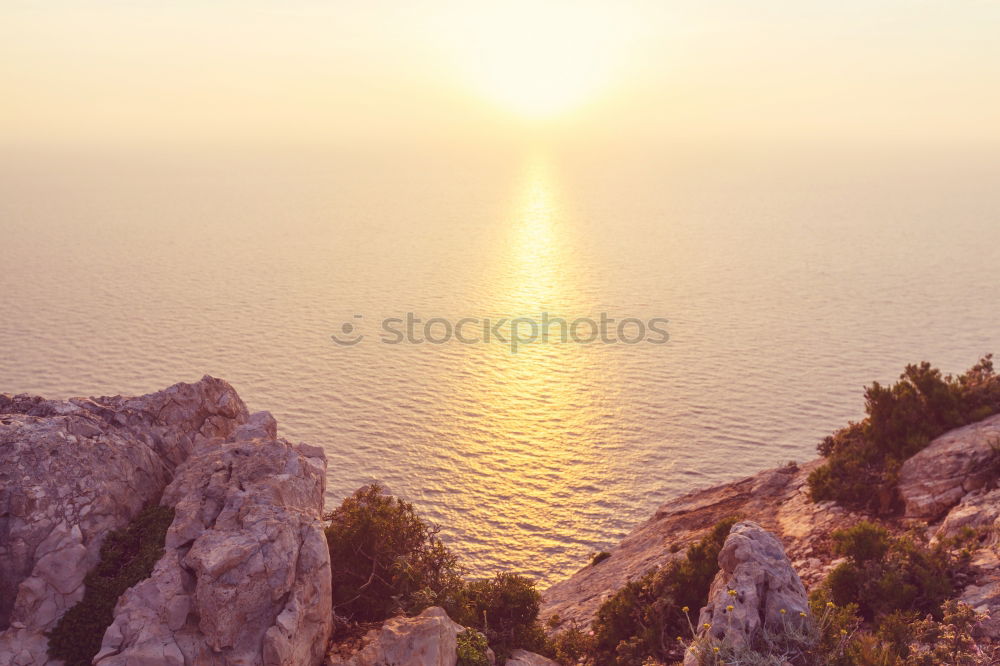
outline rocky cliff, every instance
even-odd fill
[[[178,663],[305,664],[319,661],[330,629],[329,559],[320,525],[326,461],[320,449],[277,440],[274,419],[264,412],[251,416],[236,392],[224,381],[206,376],[201,381],[134,398],[108,397],[52,401],[36,397],[0,395],[0,664],[49,664],[46,635],[66,611],[84,597],[84,576],[98,562],[102,540],[110,531],[126,526],[147,504],[160,502],[173,507],[176,515],[167,535],[166,551],[152,577],[129,591],[118,605],[100,657],[101,663]]]
[[[558,616],[564,627],[573,622],[587,626],[602,602],[629,581],[679,556],[717,521],[731,515],[753,520],[780,539],[795,571],[808,588],[820,582],[840,561],[833,553],[830,532],[850,526],[867,517],[846,510],[831,502],[814,503],[808,498],[807,475],[822,462],[818,460],[803,466],[790,466],[764,471],[744,479],[686,494],[664,504],[649,520],[635,528],[602,562],[585,567],[543,593],[542,616]],[[906,507],[904,516],[892,522],[899,529],[915,526],[934,538],[952,535],[965,525],[986,531],[980,548],[973,554],[973,576],[966,579],[958,598],[979,611],[990,613],[998,619],[988,621],[987,630],[1000,638],[1000,488],[997,448],[1000,443],[1000,415],[943,434],[903,465],[898,489]]]
[[[99,560],[104,536],[129,524],[145,506],[158,503],[174,510],[161,557],[149,576],[121,595],[93,663],[108,666],[131,664],[257,664],[282,665],[379,663],[389,657],[399,666],[430,663],[454,666],[456,635],[464,629],[435,608],[415,618],[398,618],[373,631],[348,655],[327,651],[332,622],[330,561],[321,523],[326,464],[322,449],[277,438],[276,421],[264,411],[251,415],[231,385],[207,376],[200,381],[133,398],[109,397],[52,401],[36,397],[0,395],[0,664],[49,664],[46,635],[84,595],[84,578]],[[776,625],[775,612],[806,618],[805,589],[819,583],[837,563],[830,534],[865,519],[830,502],[814,503],[808,497],[806,478],[820,462],[768,470],[738,481],[689,493],[665,504],[599,563],[586,567],[543,593],[542,617],[557,616],[563,626],[589,624],[601,603],[626,583],[679,556],[721,518],[739,516],[719,556],[720,569],[698,623],[715,632]],[[981,536],[969,570],[959,581],[958,599],[997,618],[981,624],[988,636],[1000,639],[1000,415],[943,434],[901,467],[898,490],[905,512],[887,523],[895,531],[916,527],[937,540],[972,526]],[[517,651],[514,663],[552,663],[537,655]],[[739,644],[739,636],[707,634],[698,639]]]

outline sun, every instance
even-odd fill
[[[544,118],[569,112],[596,96],[607,83],[615,53],[611,31],[604,17],[576,5],[511,3],[480,17],[466,31],[462,57],[470,83],[481,96],[514,113],[531,118]]]

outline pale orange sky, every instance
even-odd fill
[[[322,2],[318,0],[203,2],[9,0],[0,6],[0,145],[302,144],[389,144],[412,141],[501,142],[538,133],[569,142],[649,141],[658,139],[795,141],[802,139],[952,143],[996,142],[1000,135],[1000,3],[990,0],[896,1],[628,2]]]

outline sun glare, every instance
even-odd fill
[[[543,118],[568,112],[595,97],[606,83],[614,54],[607,22],[602,16],[578,7],[551,5],[544,6],[515,3],[485,17],[471,30],[467,31],[463,57],[472,84],[482,96],[509,110],[526,117]]]

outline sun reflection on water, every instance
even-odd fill
[[[607,484],[607,450],[615,445],[616,390],[606,384],[613,373],[597,346],[561,342],[561,326],[554,322],[549,328],[549,340],[519,346],[514,353],[507,345],[481,344],[469,349],[452,396],[457,402],[451,413],[473,415],[456,435],[463,444],[462,456],[468,474],[477,476],[479,487],[473,491],[492,504],[480,507],[483,520],[466,520],[465,540],[486,541],[506,553],[531,553],[536,567],[531,573],[543,576],[571,551],[581,546],[566,541],[567,526],[587,521],[586,503],[596,501]],[[528,318],[541,323],[542,312],[568,320],[590,314],[585,297],[586,276],[571,252],[572,226],[562,213],[558,188],[550,163],[540,154],[528,160],[514,205],[506,221],[507,234],[488,273],[484,296],[491,317]],[[586,541],[586,524],[578,531]],[[510,561],[526,561],[514,555]]]

